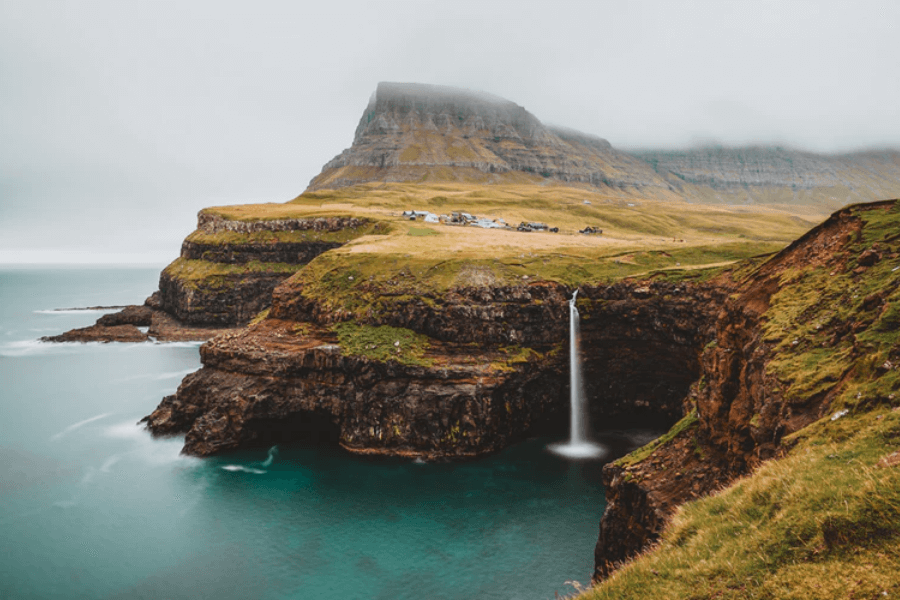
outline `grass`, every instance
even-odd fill
[[[621,467],[625,467],[639,463],[649,458],[655,450],[670,442],[683,433],[689,431],[697,426],[698,422],[698,418],[696,409],[689,413],[675,424],[667,433],[646,445],[617,460],[615,464]]]
[[[312,229],[289,231],[260,231],[245,233],[226,231],[215,233],[208,233],[201,230],[194,230],[185,240],[196,243],[214,245],[267,244],[282,243],[327,242],[343,244],[364,235],[384,235],[392,231],[392,224],[382,221],[367,221],[363,226],[354,228],[347,228],[336,231],[317,231]]]
[[[873,370],[867,361],[882,364],[890,356],[892,346],[896,344],[900,312],[900,287],[895,269],[900,261],[883,259],[859,275],[855,274],[856,258],[875,244],[885,256],[900,251],[900,204],[889,210],[879,209],[860,210],[858,214],[864,223],[861,237],[849,243],[845,251],[846,259],[836,258],[838,262],[815,268],[796,268],[781,274],[782,289],[773,296],[763,326],[764,339],[775,348],[776,354],[766,368],[788,387],[787,394],[797,400],[824,393],[852,370]]]
[[[272,263],[255,261],[239,264],[216,263],[207,261],[178,258],[165,268],[163,272],[167,275],[182,282],[186,286],[193,288],[218,288],[229,287],[248,274],[275,274],[290,275],[303,268],[303,265],[280,263]]]
[[[621,569],[582,597],[600,599],[657,598],[661,600],[704,598],[828,599],[896,597],[900,592],[900,432],[900,309],[900,288],[895,253],[900,253],[900,206],[889,208],[858,207],[852,210],[865,223],[860,235],[823,265],[801,264],[782,271],[780,291],[773,295],[761,327],[764,341],[772,350],[766,370],[778,378],[787,406],[829,393],[834,395],[826,416],[783,440],[786,456],[769,462],[717,494],[681,506],[667,527],[658,545]],[[642,461],[697,423],[693,412],[662,438],[620,460],[625,467]],[[875,245],[882,254],[881,262],[858,272],[858,256]],[[753,268],[740,267],[734,273],[752,274]],[[752,416],[749,425],[758,427],[760,415]]]
[[[345,244],[318,257],[302,270],[287,266],[254,264],[236,267],[175,263],[166,270],[194,285],[208,277],[216,285],[225,285],[223,277],[245,272],[302,272],[295,279],[305,293],[334,309],[350,310],[360,317],[391,309],[411,295],[428,302],[454,287],[521,284],[536,281],[554,281],[572,287],[585,283],[613,282],[624,278],[652,276],[674,280],[703,278],[734,261],[779,250],[819,217],[810,213],[808,221],[798,221],[797,215],[766,207],[710,207],[684,203],[606,196],[591,190],[555,184],[537,185],[528,179],[497,185],[461,182],[373,183],[338,189],[307,192],[288,203],[227,206],[204,209],[229,219],[243,221],[351,215],[366,220],[365,226],[336,232],[191,233],[189,241],[212,244],[244,244],[317,241]],[[560,228],[560,233],[523,232],[424,224],[403,219],[399,213],[410,208],[444,214],[457,210],[503,220],[513,225],[521,221],[541,221]],[[603,228],[603,235],[581,235],[576,232],[587,224]]]
[[[883,407],[837,421],[823,420],[808,428],[797,438],[797,445],[786,458],[766,463],[758,471],[716,495],[685,505],[678,510],[657,548],[613,574],[605,583],[585,594],[584,598],[604,599],[655,598],[659,600],[697,598],[835,599],[853,597],[857,598],[896,597],[900,589],[900,467],[880,466],[896,447],[900,434],[900,411]]]
[[[385,326],[371,326],[348,322],[341,322],[331,327],[337,336],[342,353],[347,356],[362,356],[373,360],[384,361],[392,360],[407,365],[430,366],[433,362],[423,357],[429,346],[429,338],[408,329]]]

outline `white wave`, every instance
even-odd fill
[[[71,508],[77,505],[77,500],[73,498],[72,500],[58,501],[53,503],[53,506],[65,509]]]
[[[163,380],[176,378],[180,379],[185,377],[187,375],[193,373],[198,370],[195,368],[180,371],[163,373],[155,376],[154,379],[157,380]]]
[[[199,341],[187,341],[175,342],[157,341],[154,337],[153,341],[123,344],[123,347],[130,350],[161,347],[172,348],[198,348],[206,342]]]
[[[157,466],[176,464],[193,467],[202,465],[201,459],[181,454],[183,439],[178,437],[170,438],[154,439],[142,424],[137,423],[137,417],[132,420],[119,423],[108,427],[103,431],[106,437],[130,442],[131,448],[126,454],[142,463]]]
[[[64,435],[82,427],[88,424],[99,420],[111,415],[113,413],[103,413],[75,423],[67,427],[59,433],[53,435],[50,439],[54,441],[59,439]]]
[[[195,372],[197,368],[185,369],[187,370],[168,372],[157,374],[144,374],[131,376],[117,379],[112,381],[112,383],[120,383],[145,379],[155,380],[180,379],[191,373]]]
[[[244,472],[254,474],[263,474],[267,473],[267,471],[250,467],[246,467],[241,465],[226,465],[221,467],[221,469],[231,472]]]
[[[142,426],[134,421],[126,421],[108,427],[104,430],[104,434],[108,437],[119,439],[124,439],[139,440],[149,435]]]
[[[25,340],[5,343],[0,348],[0,356],[13,357],[20,357],[41,354],[58,353],[59,350],[67,350],[66,346],[74,346],[74,344],[56,344],[44,342],[37,340]]]

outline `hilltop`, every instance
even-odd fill
[[[585,184],[599,189],[614,188],[635,194],[644,187],[654,188],[655,195],[664,196],[671,186],[645,162],[615,149],[604,139],[569,130],[549,128],[521,106],[497,97],[461,89],[419,84],[381,83],[367,106],[357,127],[352,146],[326,164],[321,174],[311,181],[309,191],[340,188],[368,182],[411,182],[458,181],[483,184],[538,184],[547,179],[574,184]]]

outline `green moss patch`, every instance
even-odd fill
[[[313,229],[286,231],[258,231],[247,233],[228,231],[223,231],[216,233],[208,233],[201,230],[196,230],[187,237],[186,241],[200,244],[213,245],[269,244],[282,243],[304,243],[319,242],[344,244],[365,235],[384,235],[393,230],[394,225],[384,221],[368,221],[365,225],[358,227],[350,227],[334,231],[317,231]]]
[[[248,275],[259,275],[268,274],[289,276],[303,268],[303,265],[280,263],[271,263],[255,261],[239,264],[216,263],[200,260],[194,260],[178,258],[164,269],[164,273],[172,278],[177,280],[187,287],[221,288],[233,286]]]
[[[430,345],[430,339],[409,329],[386,326],[375,326],[363,325],[351,322],[343,322],[334,325],[332,329],[336,334],[343,354],[347,356],[361,356],[382,362],[392,360],[407,365],[430,366],[433,362],[423,357]]]
[[[639,463],[645,460],[657,449],[665,445],[680,435],[696,427],[699,422],[696,408],[676,423],[667,433],[646,445],[619,459],[615,463],[617,466],[626,467]]]

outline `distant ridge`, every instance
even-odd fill
[[[340,188],[368,182],[426,182],[459,181],[484,184],[561,182],[595,189],[608,194],[723,204],[773,204],[811,206],[831,211],[847,204],[900,196],[900,151],[876,150],[837,155],[824,155],[779,147],[757,146],[732,148],[714,147],[667,151],[648,150],[629,153],[615,149],[606,139],[565,128],[547,125],[515,102],[482,92],[437,85],[383,82],[378,85],[357,126],[352,146],[327,163],[309,185],[308,191]]]
[[[834,155],[821,154],[777,146],[752,146],[738,147],[710,146],[681,150],[653,150],[635,151],[634,155],[646,161],[680,193],[690,199],[710,202],[816,204],[829,208],[836,208],[853,203],[900,197],[900,151],[889,149],[870,150]]]

